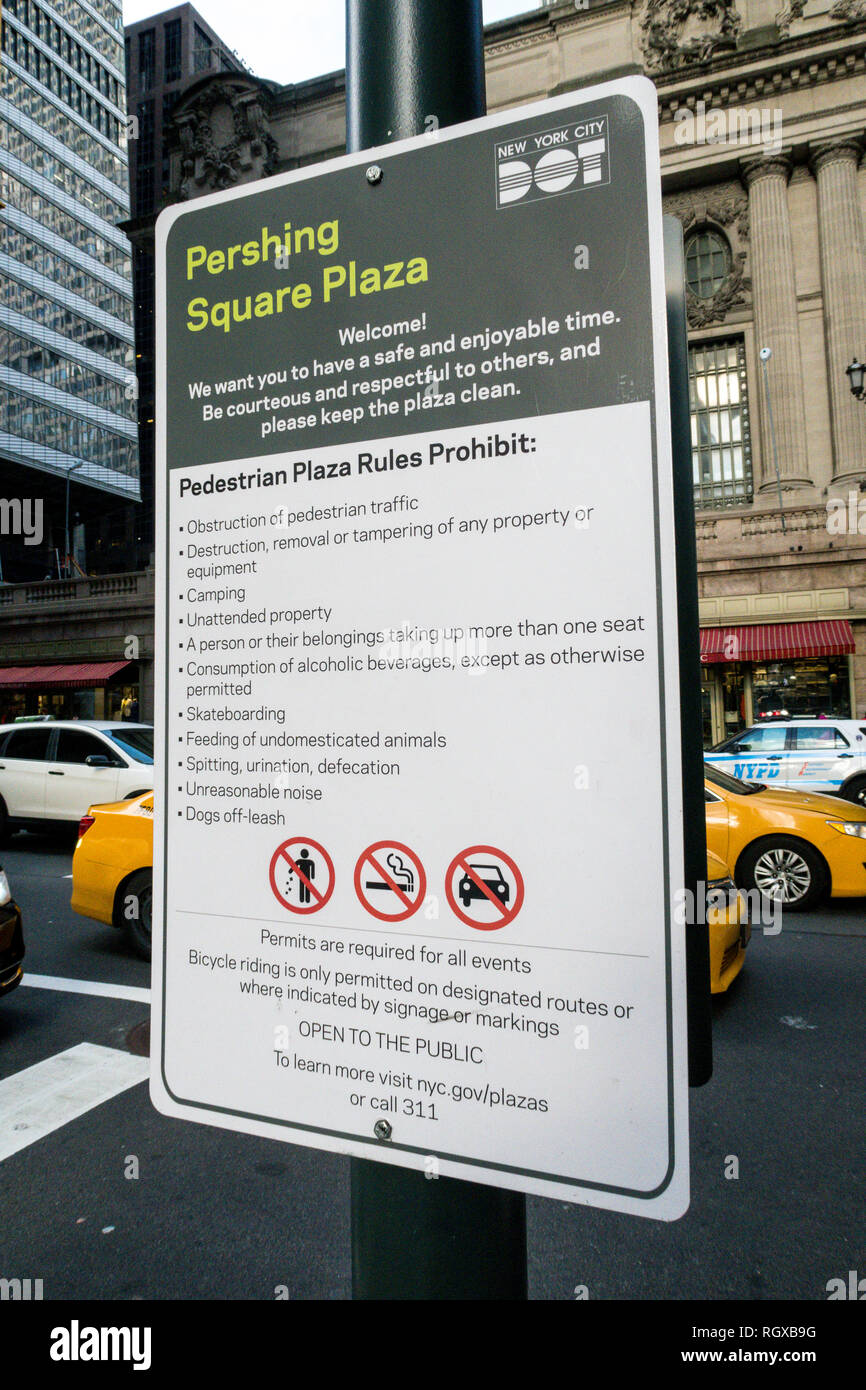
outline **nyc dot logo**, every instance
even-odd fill
[[[497,143],[495,147],[497,208],[501,208],[577,191],[610,182],[608,118],[602,115]]]

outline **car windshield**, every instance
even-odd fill
[[[747,739],[750,735],[755,733],[755,726],[750,729],[747,728],[741,729],[736,735],[726,734],[724,738],[714,745],[708,750],[713,752],[720,751],[726,751],[735,747],[738,743]],[[759,729],[757,736],[760,739],[762,735]]]
[[[714,766],[705,763],[705,779],[725,791],[739,795],[751,795],[763,789],[761,784],[751,783],[746,783]]]
[[[148,764],[153,764],[154,733],[152,727],[121,728],[102,731],[125,752],[136,761]]]

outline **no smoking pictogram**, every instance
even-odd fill
[[[521,908],[524,897],[524,883],[521,873],[513,859],[502,851],[487,845],[474,845],[455,856],[446,873],[445,886],[446,896],[452,910],[461,921],[478,930],[491,931],[500,929],[514,920]]]
[[[333,862],[324,847],[313,839],[296,837],[280,845],[271,858],[269,870],[269,881],[274,894],[282,906],[293,912],[306,915],[320,910],[329,900],[333,892],[335,875]]]
[[[426,874],[420,859],[411,849],[397,841],[383,840],[370,845],[360,856],[355,867],[354,882],[356,893],[363,907],[377,919],[390,922],[403,922],[417,911],[423,901],[426,889]]]

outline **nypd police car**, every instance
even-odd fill
[[[705,760],[743,781],[835,795],[866,806],[866,721],[829,718],[771,720],[747,729],[727,739],[705,754]]]

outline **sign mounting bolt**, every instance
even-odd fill
[[[374,1134],[377,1139],[384,1140],[390,1140],[392,1133],[392,1126],[387,1120],[381,1119],[376,1122],[374,1129]]]
[[[368,167],[366,171],[366,178],[369,184],[374,185],[378,184],[382,179],[383,175],[383,171],[381,167],[375,164]]]

